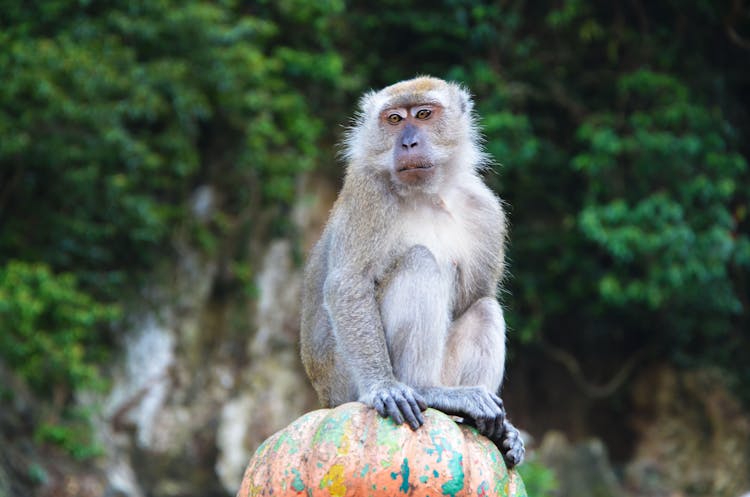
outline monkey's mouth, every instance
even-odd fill
[[[421,184],[429,181],[434,175],[434,164],[427,161],[413,161],[399,164],[395,170],[397,181],[398,181],[404,184]]]
[[[417,162],[413,163],[408,163],[400,165],[397,169],[398,173],[416,170],[427,170],[433,168],[433,164],[428,162]]]

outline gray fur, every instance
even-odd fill
[[[423,77],[403,82],[363,96],[359,118],[346,139],[347,174],[322,236],[310,254],[305,273],[301,335],[302,361],[323,405],[331,407],[357,399],[416,430],[424,421],[421,411],[430,406],[464,418],[497,443],[510,466],[521,463],[524,448],[516,429],[507,421],[499,394],[504,372],[505,350],[505,324],[502,310],[495,297],[503,272],[506,220],[499,200],[477,175],[486,157],[479,145],[470,96],[462,87],[436,79]],[[380,113],[391,108],[413,108],[423,104],[436,105],[432,121],[414,123],[419,127],[417,152],[400,147],[399,127],[383,121]],[[395,162],[408,163],[411,156],[433,164],[427,173],[399,173]]]

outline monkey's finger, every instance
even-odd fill
[[[505,416],[500,416],[495,418],[492,429],[492,435],[489,437],[494,440],[498,440],[502,437],[504,430],[504,426]]]
[[[392,396],[386,396],[384,399],[385,407],[388,414],[393,420],[397,425],[403,424],[404,419],[401,413],[394,400]]]
[[[490,436],[489,435],[486,429],[486,424],[484,420],[482,419],[476,419],[475,422],[476,427],[478,431],[482,434],[486,436]]]
[[[477,406],[480,410],[481,415],[477,417],[486,419],[490,419],[494,420],[495,418],[500,417],[503,413],[494,401],[490,397],[484,396],[479,399]]]
[[[506,431],[502,445],[502,450],[505,460],[509,467],[514,467],[522,462],[525,454],[525,448],[519,432],[513,426],[508,423],[506,426]]]
[[[503,436],[503,440],[502,445],[504,449],[509,450],[516,448],[519,444],[523,447],[523,443],[520,438],[520,434],[516,428],[513,425],[506,421],[503,427],[504,431]]]
[[[523,460],[525,451],[522,447],[520,450],[512,450],[505,454],[505,458],[508,468],[511,469],[519,465]]]
[[[422,411],[426,410],[428,407],[427,403],[421,395],[415,391],[414,393],[413,391],[413,399],[415,400],[419,410]]]
[[[509,469],[513,468],[522,462],[524,458],[525,452],[525,448],[521,442],[510,449],[506,450],[503,450],[503,456]]]
[[[494,403],[504,412],[505,412],[504,404],[502,400],[498,395],[494,394],[490,394],[491,397]]]
[[[397,395],[395,399],[397,405],[400,411],[413,431],[414,430],[418,429],[421,424],[414,412],[422,414],[418,409],[413,411],[410,403],[405,396],[401,395]]]
[[[503,402],[499,397],[495,396],[495,404],[499,407],[500,413],[495,419],[497,427],[496,436],[501,436],[504,430],[504,426],[506,419],[506,411],[504,407]]]
[[[375,397],[373,401],[373,406],[382,418],[383,417],[388,417],[388,414],[386,410],[385,406],[383,402],[380,398],[376,397]]]
[[[421,411],[424,410],[420,408],[419,403],[417,399],[415,393],[415,396],[408,396],[407,399],[409,403],[412,412],[415,416],[419,426],[423,425],[425,420],[423,415]]]
[[[493,394],[490,394],[489,401],[493,413],[493,417],[496,418],[500,417],[504,419],[505,415],[505,411],[502,400],[497,396]]]

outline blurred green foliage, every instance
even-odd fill
[[[203,182],[222,190],[221,214],[232,217],[267,203],[290,201],[294,194],[294,176],[314,166],[321,127],[295,78],[304,79],[313,69],[316,80],[335,81],[342,69],[336,54],[316,49],[315,37],[327,27],[322,22],[294,45],[285,44],[284,33],[270,17],[291,15],[296,23],[305,24],[341,7],[333,4],[300,12],[293,1],[266,7],[260,17],[249,15],[235,2],[112,2],[105,6],[70,0],[37,3],[5,2],[0,33],[0,73],[5,75],[0,92],[0,167],[0,205],[4,227],[0,254],[48,262],[55,268],[73,268],[86,285],[115,298],[131,269],[153,265],[155,258],[169,253],[169,241],[177,229],[188,222],[190,194]]]
[[[90,296],[79,289],[74,275],[67,273],[54,275],[46,264],[11,261],[0,269],[0,353],[5,361],[25,380],[34,391],[42,395],[66,397],[78,387],[97,384],[101,381],[94,365],[100,340],[95,333],[98,326],[117,318],[118,307],[95,302]]]
[[[2,287],[4,306],[27,328],[11,330],[16,352],[1,352],[29,382],[82,389],[93,359],[69,351],[57,376],[29,367],[45,347],[67,335],[60,323],[71,321],[68,348],[108,344],[99,327],[116,316],[104,310],[173,252],[172,241],[186,236],[206,250],[228,253],[238,278],[249,280],[246,241],[289,231],[288,215],[300,174],[315,168],[337,178],[342,173],[333,151],[359,92],[423,73],[462,81],[475,93],[487,147],[498,163],[486,179],[508,203],[512,225],[507,302],[512,333],[531,348],[543,341],[615,364],[646,348],[681,365],[716,364],[730,372],[744,398],[750,399],[748,292],[750,179],[747,164],[750,130],[747,58],[741,35],[750,36],[748,9],[705,0],[585,2],[581,0],[488,2],[480,0],[406,1],[330,1],[107,2],[58,0],[43,2],[2,2],[0,21],[0,273],[27,281],[17,289]],[[214,209],[206,222],[192,212],[196,193],[204,185],[216,191]],[[89,298],[90,313],[58,310]],[[35,322],[37,315],[69,317]]]
[[[728,125],[718,111],[696,103],[689,90],[674,77],[641,69],[617,80],[617,106],[604,112],[592,113],[579,128],[578,137],[584,149],[572,159],[572,165],[584,174],[585,205],[579,212],[577,221],[581,232],[607,259],[596,275],[599,299],[605,306],[647,314],[670,310],[660,321],[669,335],[723,334],[731,329],[731,317],[742,313],[742,304],[735,293],[730,271],[734,262],[750,260],[747,235],[738,233],[732,201],[747,172],[747,162],[730,146]],[[685,313],[692,313],[689,320],[684,319]]]
[[[79,289],[75,276],[69,273],[53,274],[46,264],[11,261],[0,269],[0,357],[37,395],[51,400],[38,424],[35,436],[41,441],[50,441],[62,446],[74,456],[81,458],[96,454],[96,446],[92,442],[88,427],[88,415],[71,404],[72,397],[79,390],[101,389],[106,386],[97,369],[98,364],[107,354],[96,331],[119,316],[118,306],[94,301],[92,297]]]
[[[535,497],[549,497],[554,495],[554,491],[558,486],[554,471],[546,467],[533,458],[525,461],[522,465],[518,466],[518,471],[523,480],[527,495]]]
[[[1,356],[41,394],[90,388],[96,383],[96,367],[87,353],[110,342],[104,328],[117,318],[108,305],[129,294],[159,261],[174,255],[173,240],[188,237],[208,250],[217,250],[221,242],[264,232],[294,198],[297,175],[317,164],[322,125],[304,88],[311,83],[325,89],[341,79],[342,59],[326,46],[329,16],[342,10],[342,3],[262,2],[250,8],[237,2],[165,1],[96,3],[85,1],[62,0],[34,3],[5,1],[0,4],[0,177],[0,244]],[[192,212],[193,195],[204,184],[216,191],[209,222],[198,222]],[[69,431],[48,423],[41,438],[69,446]],[[67,406],[65,402],[52,406],[61,417]],[[263,226],[260,211],[272,214]]]

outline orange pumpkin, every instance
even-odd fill
[[[521,479],[515,471],[508,471],[496,446],[471,427],[456,424],[449,416],[432,409],[425,411],[425,425],[416,431],[380,417],[375,410],[358,403],[348,403],[333,409],[323,409],[308,413],[268,439],[258,448],[246,471],[237,497],[266,496],[360,497],[409,495],[417,497],[464,496],[481,497],[486,496],[527,497]]]

